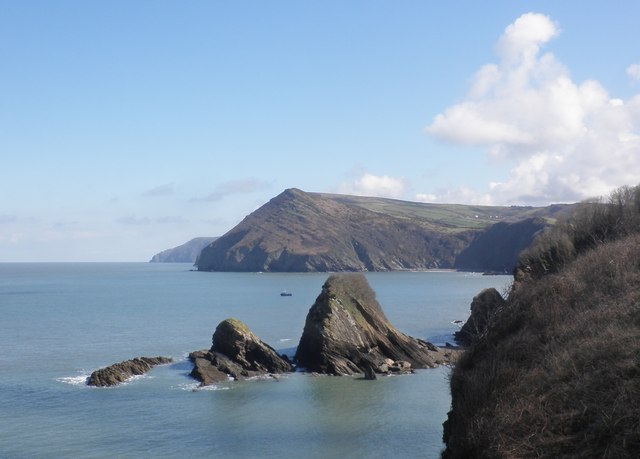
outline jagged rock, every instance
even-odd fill
[[[401,333],[388,321],[375,297],[375,294],[362,274],[343,274],[330,276],[323,286],[322,291],[308,313],[303,333],[294,359],[298,365],[311,372],[339,375],[348,375],[369,372],[370,367],[376,373],[409,373],[415,368],[426,368],[449,362],[454,358],[455,351],[439,349],[430,343],[410,337]]]
[[[292,372],[293,367],[287,358],[278,355],[276,351],[253,334],[243,322],[232,318],[223,321],[217,326],[212,339],[212,347],[208,350],[204,350],[192,352],[189,357],[195,365],[191,376],[207,385],[231,379],[238,380],[256,376]]]
[[[171,363],[173,360],[167,357],[140,357],[125,361],[94,371],[90,376],[87,382],[88,385],[101,387],[112,386],[119,384],[134,376],[145,374],[152,368],[157,365]]]
[[[471,311],[471,315],[459,331],[454,334],[455,340],[462,345],[469,346],[485,335],[487,328],[490,324],[496,312],[505,304],[505,300],[495,288],[488,288],[483,290],[477,295],[473,299],[470,307]]]

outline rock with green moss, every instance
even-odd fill
[[[338,375],[349,375],[363,373],[372,379],[372,372],[376,374],[406,373],[419,368],[427,368],[450,362],[455,356],[455,351],[448,349],[441,349],[430,343],[410,337],[400,332],[389,322],[376,299],[375,294],[362,274],[342,274],[330,276],[323,286],[322,291],[308,313],[303,333],[295,357],[296,363],[308,371]]]
[[[191,375],[205,386],[230,379],[239,380],[251,377],[291,372],[293,367],[286,357],[281,356],[270,346],[261,340],[243,323],[236,319],[231,318],[223,321],[218,325],[213,335],[212,346],[209,350],[204,350],[193,352],[189,356],[194,365]]]

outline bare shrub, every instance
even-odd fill
[[[594,243],[596,248],[577,255],[573,262],[565,262],[564,269],[537,279],[528,277],[513,286],[501,315],[482,340],[471,347],[455,367],[451,377],[452,410],[444,433],[448,447],[442,456],[446,458],[479,457],[566,457],[570,458],[587,457],[616,458],[640,457],[640,234],[633,228],[637,202],[637,189],[628,189],[619,200],[625,209],[605,212],[605,216],[600,215],[600,207],[587,218],[594,223],[604,217],[617,226],[614,230],[600,231],[600,237],[614,242]]]
[[[636,187],[623,187],[616,190],[606,199],[595,199],[583,202],[576,209],[572,215],[538,236],[532,245],[521,253],[515,272],[516,280],[522,280],[527,277],[537,277],[558,272],[578,255],[594,248],[601,244],[640,232],[640,186]]]

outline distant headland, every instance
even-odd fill
[[[286,190],[252,213],[221,237],[206,244],[203,237],[154,256],[152,261],[176,261],[179,253],[189,253],[189,257],[181,256],[180,261],[194,261],[199,271],[276,272],[345,272],[453,269],[499,273],[511,273],[520,251],[527,247],[537,233],[551,225],[561,216],[571,211],[572,205],[553,205],[545,207],[501,206],[478,206],[454,204],[433,204],[381,198],[307,192],[292,188]],[[203,244],[197,256],[198,244]]]

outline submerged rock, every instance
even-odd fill
[[[454,334],[455,340],[463,346],[468,346],[476,342],[484,336],[496,313],[505,304],[505,300],[495,288],[488,288],[483,290],[477,295],[473,299],[470,307],[471,311],[471,315],[459,331]]]
[[[455,351],[441,349],[430,343],[407,336],[400,332],[389,322],[376,299],[375,294],[362,274],[342,274],[330,276],[323,286],[322,291],[308,313],[304,329],[295,357],[296,364],[311,372],[339,375],[348,375],[364,373],[369,380],[373,374],[408,373],[414,369],[431,367],[450,362],[457,355]]]
[[[239,320],[231,318],[223,321],[217,326],[212,339],[212,347],[208,350],[194,351],[188,356],[194,364],[191,376],[207,385],[231,379],[238,380],[257,376],[284,373],[293,371],[293,367],[286,357],[280,356],[272,347],[265,343],[252,333],[246,325]]]
[[[133,376],[142,375],[146,373],[156,365],[171,363],[173,360],[168,357],[140,357],[117,363],[95,371],[88,378],[87,384],[91,386],[103,387],[112,386],[122,383]]]

